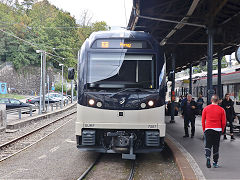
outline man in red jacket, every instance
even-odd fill
[[[220,137],[226,125],[226,117],[225,110],[218,105],[219,98],[217,95],[213,95],[211,99],[212,104],[204,108],[202,115],[202,126],[205,137],[205,153],[207,160],[206,164],[207,168],[211,168],[210,158],[211,156],[211,149],[213,146],[213,165],[216,169],[218,167],[219,151]]]

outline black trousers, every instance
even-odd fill
[[[221,132],[210,129],[208,129],[204,132],[205,142],[205,154],[206,158],[209,158],[210,160],[211,154],[211,150],[213,147],[213,160],[214,162],[218,162],[219,156],[219,150],[220,140]]]
[[[184,125],[185,135],[189,135],[188,128],[189,122],[191,122],[191,133],[194,137],[195,131],[195,118],[189,118],[188,116],[184,116]]]

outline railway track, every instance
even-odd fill
[[[133,180],[135,171],[135,160],[132,160],[131,168],[128,180]]]
[[[102,154],[99,154],[96,159],[87,169],[87,170],[82,173],[82,175],[76,180],[84,180],[89,173],[90,173],[94,166],[96,166],[100,160],[102,156]],[[127,180],[133,180],[135,171],[135,160],[132,160],[131,163],[131,167],[129,175]]]
[[[49,123],[33,130],[18,137],[11,140],[0,145],[0,162],[7,159],[20,152],[30,147],[48,136],[53,133],[60,128],[72,120],[71,116],[75,114],[77,110],[73,110],[63,116],[56,119],[57,120],[52,121]],[[63,120],[65,121],[60,121]]]
[[[93,168],[99,161],[102,155],[103,154],[99,154],[94,162],[89,166],[87,170],[82,173],[82,175],[76,180],[82,180],[90,173]]]

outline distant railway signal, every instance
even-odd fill
[[[68,78],[69,80],[73,80],[74,78],[75,72],[74,68],[68,68]]]

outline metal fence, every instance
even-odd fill
[[[7,117],[9,115],[18,115],[18,119],[22,119],[22,114],[29,114],[29,116],[32,116],[33,114],[33,112],[39,111],[38,114],[39,114],[40,107],[39,105],[37,106],[32,105],[28,107],[18,108],[17,108],[6,110]],[[62,109],[63,107],[68,105],[69,104],[69,100],[64,100],[66,101],[62,101],[54,103],[46,104],[45,107],[46,110],[45,113],[47,112],[54,111],[54,109],[60,109],[58,108]]]

